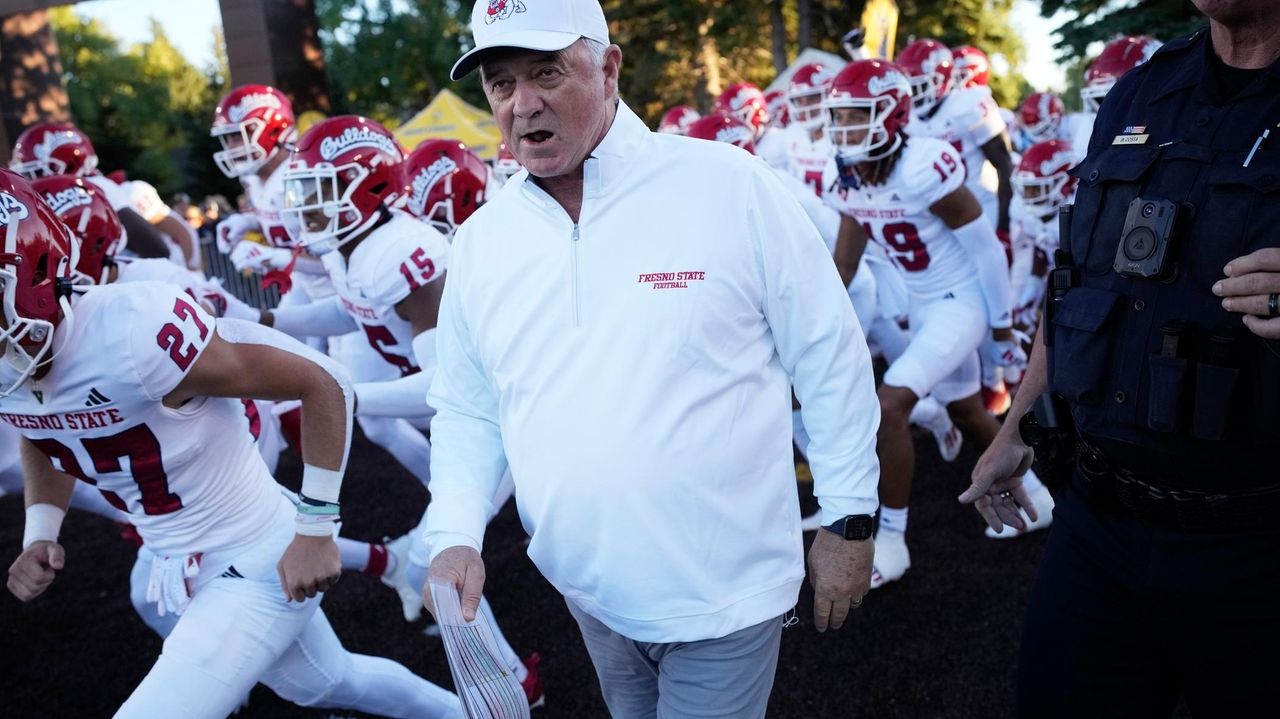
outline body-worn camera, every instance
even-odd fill
[[[1181,210],[1178,204],[1165,200],[1137,198],[1130,203],[1113,266],[1117,273],[1125,277],[1150,278],[1159,279],[1169,276],[1173,267],[1173,246]]]

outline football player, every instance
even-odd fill
[[[1120,77],[1147,61],[1163,45],[1159,40],[1146,36],[1124,36],[1106,44],[1100,54],[1086,69],[1080,91],[1083,107],[1082,117],[1075,125],[1076,134],[1071,138],[1072,144],[1081,155],[1086,153],[1097,113],[1103,99]]]
[[[880,491],[882,510],[871,586],[900,579],[911,565],[905,537],[915,457],[907,419],[920,398],[930,394],[945,405],[955,424],[979,449],[988,445],[999,429],[996,420],[987,414],[979,396],[978,349],[986,335],[1001,352],[994,361],[1003,366],[1026,361],[1010,330],[1012,302],[1008,272],[992,229],[974,195],[965,187],[963,162],[952,145],[933,138],[906,135],[911,116],[912,88],[905,71],[888,61],[868,60],[852,63],[836,76],[824,102],[830,115],[826,131],[836,151],[843,192],[829,196],[843,215],[835,257],[843,279],[855,277],[868,240],[882,245],[902,273],[909,292],[910,340],[904,352],[891,363],[878,390],[882,416],[877,448],[882,468]]]
[[[180,242],[189,237],[184,228],[175,225],[169,216],[157,214],[149,219],[140,215],[127,188],[102,174],[98,167],[98,156],[89,138],[73,125],[65,123],[38,123],[20,134],[12,152],[10,168],[30,180],[40,177],[63,174],[85,177],[102,189],[134,241],[131,252],[140,257],[170,257],[170,248],[162,235],[169,235],[171,240]],[[198,248],[192,247],[183,249],[184,258],[198,257]]]
[[[423,142],[408,155],[403,164],[405,208],[410,214],[429,224],[444,236],[451,239],[459,226],[484,204],[490,184],[490,171],[487,165],[462,142],[441,139]]]
[[[239,178],[251,202],[252,214],[232,215],[218,225],[219,249],[229,253],[237,268],[273,272],[289,277],[288,288],[278,308],[280,312],[305,311],[313,302],[327,308],[337,299],[326,268],[318,256],[305,250],[295,236],[298,228],[288,226],[284,214],[284,166],[297,135],[290,100],[275,88],[262,85],[244,85],[233,90],[222,99],[216,109],[211,134],[218,138],[224,148],[213,157],[225,175]],[[430,444],[420,431],[405,421],[363,414],[357,419],[366,437],[392,454],[400,464],[425,485],[429,477]],[[379,350],[378,342],[368,336],[336,337],[358,328],[343,323],[344,331],[327,332],[308,339],[314,348],[329,347],[330,353],[360,378],[383,371],[387,355]],[[267,245],[241,242],[247,232],[255,230],[263,234]]]
[[[990,64],[988,57],[981,49],[971,45],[964,45],[953,49],[954,77],[956,87],[961,90],[981,87],[989,88]]]
[[[80,240],[79,258],[71,273],[76,287],[135,282],[159,282],[177,285],[214,317],[256,322],[260,313],[203,276],[161,259],[132,259],[116,254],[126,246],[126,234],[99,188],[81,179],[63,175],[37,179],[32,185],[58,217]],[[273,476],[287,441],[300,451],[302,444],[300,436],[301,411],[294,403],[247,399],[243,399],[245,428],[254,439],[265,464]],[[398,591],[397,582],[409,592],[402,565],[407,562],[409,539],[407,535],[389,543],[368,543],[336,536],[342,568],[376,577]],[[131,581],[131,600],[145,623],[163,637],[168,634],[177,618],[172,615],[162,616],[155,612],[155,605],[145,601],[148,575],[152,557],[149,551],[140,551]],[[72,506],[77,507],[76,499],[83,485],[78,483]],[[115,521],[125,520],[111,507]]]
[[[836,179],[829,169],[833,152],[823,133],[824,117],[821,104],[826,88],[836,72],[817,62],[799,67],[793,75],[786,96],[790,125],[781,134],[782,142],[774,144],[779,150],[774,157],[763,157],[772,166],[784,169],[796,178],[809,185],[811,191],[819,198]]]
[[[1032,145],[1023,156],[1013,178],[1015,193],[1014,203],[1011,209],[1014,247],[1013,294],[1015,301],[1014,328],[1027,337],[1034,337],[1039,319],[1039,311],[1054,253],[1059,244],[1058,209],[1072,201],[1077,181],[1069,175],[1069,169],[1080,159],[1070,143],[1062,140],[1051,140]]]
[[[339,552],[333,541],[351,432],[352,390],[347,376],[335,363],[283,335],[251,323],[215,318],[176,285],[147,282],[74,288],[79,242],[24,179],[0,170],[0,225],[7,227],[0,251],[0,340],[7,362],[0,366],[0,418],[21,431],[27,509],[22,552],[9,569],[8,589],[24,603],[42,594],[65,564],[65,551],[56,541],[75,480],[93,484],[127,514],[154,555],[149,594],[166,612],[180,615],[155,664],[117,713],[116,717],[226,717],[260,680],[284,698],[303,705],[358,710],[389,716],[461,717],[459,699],[390,660],[347,653],[319,608],[319,597],[339,577]],[[295,506],[277,489],[248,432],[223,431],[242,422],[245,397],[301,401],[304,407],[304,475],[300,502]]]
[[[1008,235],[1008,204],[1012,196],[1010,180],[1012,169],[1005,124],[988,88],[981,85],[959,88],[955,82],[952,51],[940,42],[930,39],[921,39],[908,44],[900,53],[897,63],[907,73],[913,87],[912,135],[940,139],[952,145],[961,158],[965,172],[964,184],[979,201],[989,221],[999,233]]]
[[[965,185],[978,200],[988,221],[996,229],[996,236],[1005,249],[1006,267],[1012,262],[1008,210],[1012,195],[1010,178],[1013,165],[1005,123],[987,87],[981,85],[965,89],[955,89],[953,54],[945,45],[933,39],[920,39],[906,46],[899,55],[898,65],[907,72],[912,88],[912,135],[940,139],[952,145],[961,159]],[[993,414],[1002,414],[1009,406],[1009,394],[1002,383],[1000,370],[986,360],[997,352],[988,342],[983,356],[982,371],[984,403]]]

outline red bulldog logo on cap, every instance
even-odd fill
[[[492,24],[493,22],[506,19],[514,13],[522,13],[526,11],[524,4],[519,0],[489,0],[487,13],[485,17],[486,24]]]

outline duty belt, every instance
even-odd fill
[[[1076,465],[1085,495],[1105,508],[1122,509],[1165,528],[1190,532],[1245,530],[1280,524],[1280,485],[1230,492],[1209,492],[1164,488],[1140,479],[1131,471],[1114,465],[1098,450],[1079,439],[1077,443]]]

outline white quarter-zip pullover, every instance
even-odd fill
[[[578,224],[523,171],[461,227],[455,239],[438,332],[439,370],[428,401],[439,411],[433,423],[432,499],[424,531],[433,556],[450,545],[480,546],[491,500],[509,460],[532,561],[569,600],[616,631],[640,642],[673,642],[717,638],[785,613],[796,601],[804,570],[791,442],[790,393],[793,382],[812,438],[809,457],[825,524],[849,514],[871,514],[878,506],[875,439],[879,416],[868,349],[827,249],[798,204],[764,163],[729,145],[653,133],[621,102],[612,128],[584,165],[584,203]]]

